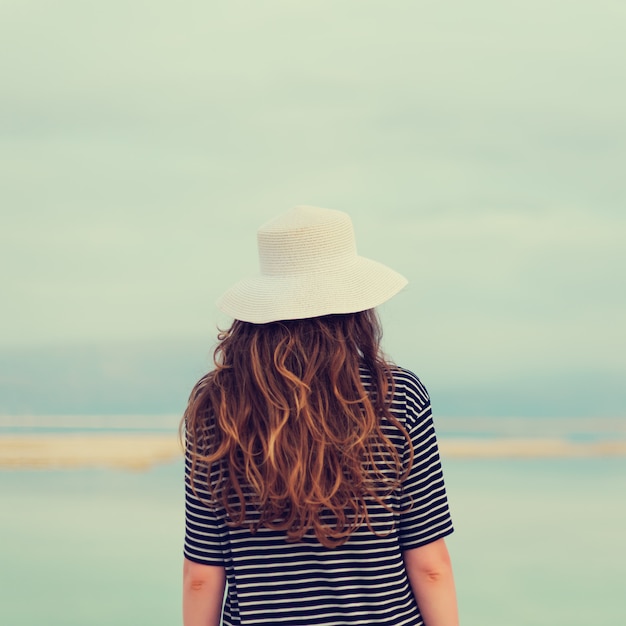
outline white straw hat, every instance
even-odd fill
[[[399,292],[408,283],[404,277],[382,264],[357,255],[354,233],[350,217],[345,212],[309,206],[298,206],[260,227],[257,234],[260,273],[237,283],[219,298],[217,305],[221,311],[238,320],[259,324],[280,320],[301,319],[326,315],[359,312],[378,306]]]

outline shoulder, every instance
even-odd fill
[[[185,448],[188,452],[192,450],[199,453],[206,454],[208,443],[213,439],[215,432],[215,417],[211,399],[210,388],[213,383],[214,372],[212,371],[203,376],[195,385],[190,394],[187,407],[182,420],[182,431]]]
[[[425,386],[416,374],[409,370],[400,366],[394,365],[391,370],[394,382],[394,397],[393,406],[401,406],[406,415],[407,421],[418,421],[430,414],[430,396]]]
[[[405,368],[395,365],[390,369],[394,380],[394,386],[396,391],[401,392],[409,399],[417,404],[424,405],[430,403],[430,398],[427,389],[415,373]]]
[[[389,370],[393,379],[394,389],[394,400],[404,399],[418,406],[424,406],[430,403],[430,398],[425,386],[415,373],[407,369],[394,364],[389,364]],[[374,384],[371,374],[363,364],[360,368],[360,374],[361,380],[367,390]]]

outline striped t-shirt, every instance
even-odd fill
[[[403,566],[402,551],[418,547],[448,535],[453,531],[444,484],[428,394],[418,378],[411,372],[399,368],[394,370],[395,392],[391,410],[406,427],[413,443],[414,459],[411,471],[398,493],[388,500],[394,512],[377,505],[369,511],[374,528],[385,535],[376,535],[365,524],[357,529],[344,544],[336,548],[325,548],[310,531],[300,542],[286,542],[284,532],[260,528],[252,535],[247,527],[235,528],[227,526],[223,509],[205,505],[209,495],[200,472],[194,483],[200,499],[191,491],[189,478],[190,460],[186,458],[186,532],[184,552],[186,558],[197,563],[224,566],[227,579],[227,589],[223,612],[224,626],[265,625],[292,626],[337,626],[352,625],[418,626],[424,623]],[[408,459],[406,439],[390,424],[383,423],[383,431],[397,447],[402,459]],[[371,378],[364,372],[362,377],[366,390],[371,387]]]

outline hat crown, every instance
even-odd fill
[[[356,244],[351,218],[344,212],[303,205],[296,207],[261,226],[257,233],[257,239],[261,274],[269,276],[274,276],[318,273],[332,270],[336,267],[357,262]]]

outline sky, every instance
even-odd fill
[[[360,253],[390,265],[410,279],[407,289],[381,308],[387,354],[419,375],[431,392],[436,413],[460,416],[626,416],[626,38],[626,5],[620,0],[433,1],[291,0],[196,2],[112,0],[108,2],[4,0],[0,5],[0,414],[164,413],[181,411],[194,381],[210,366],[217,326],[230,323],[215,310],[215,300],[229,285],[257,270],[255,230],[267,220],[301,203],[343,210],[352,216]]]

